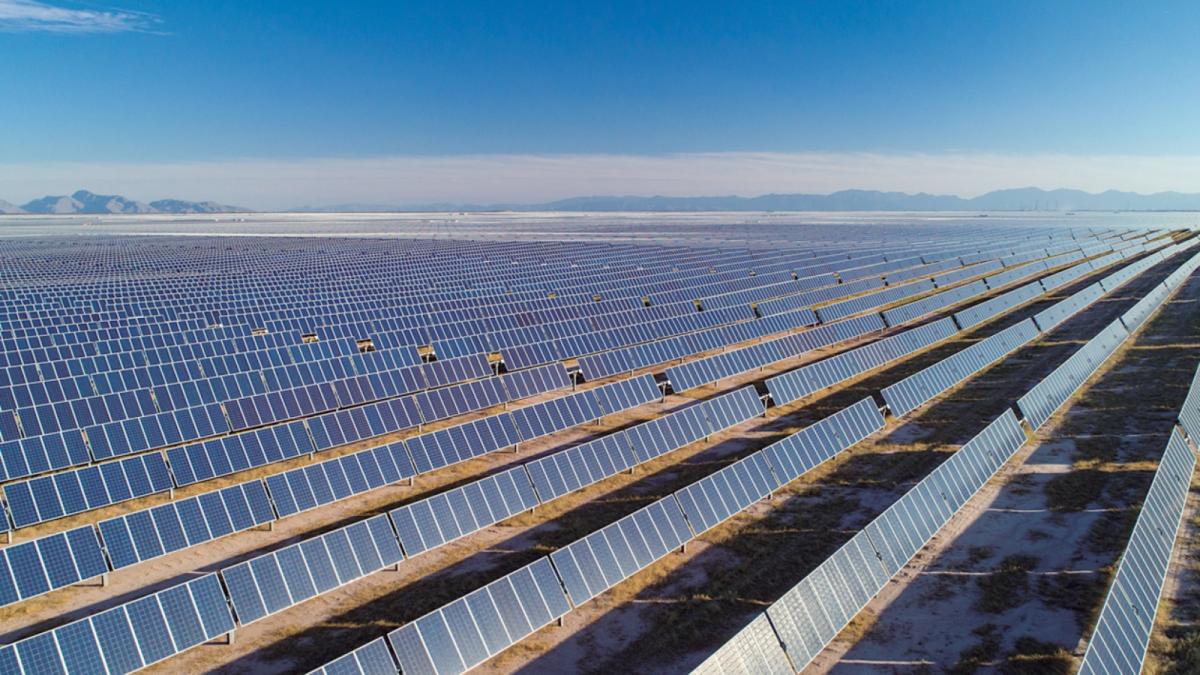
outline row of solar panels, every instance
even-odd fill
[[[317,406],[330,402],[346,405],[422,391],[491,375],[492,370],[486,356],[477,355],[415,365],[377,362],[361,371],[354,370],[345,356],[333,361],[314,362],[259,371],[218,375],[180,383],[158,385],[96,395],[87,392],[58,390],[45,393],[62,396],[60,400],[25,406],[0,414],[3,441],[83,428],[93,433],[104,424],[191,408],[210,408],[220,403],[233,405],[228,415],[231,425],[239,425],[253,409],[254,402],[273,394],[277,398],[287,392],[311,392]],[[242,399],[250,399],[248,411]]]
[[[885,585],[1027,440],[1012,410],[1006,412],[854,537],[713,654],[695,671],[703,673],[793,673],[804,669]],[[1178,287],[1200,264],[1200,254],[1193,256],[1171,275],[1173,287]],[[1045,422],[1043,418],[1028,419],[1033,430]],[[1152,295],[1158,308],[1168,294]],[[1101,364],[1099,360],[1082,376],[1084,380]],[[1034,391],[1057,376],[1053,373],[1036,386]],[[1185,493],[1191,476],[1180,478]],[[1107,343],[1106,330],[1095,339]],[[1137,672],[1119,668],[1113,672]]]
[[[1122,554],[1078,671],[1082,675],[1107,675],[1113,673],[1141,673],[1174,545],[1180,533],[1184,508],[1196,461],[1196,457],[1179,431],[1173,429],[1128,542]]]
[[[203,438],[218,437],[192,446],[175,447],[170,452],[187,452],[191,449],[240,442],[247,438],[260,438],[264,447],[273,445],[272,437],[290,433],[303,445],[313,445],[319,450],[355,440],[440,420],[464,411],[476,410],[540,393],[569,386],[569,379],[561,364],[523,372],[484,378],[454,386],[424,391],[363,406],[348,408],[309,417],[305,420],[232,435],[229,418],[219,406],[213,405],[190,408],[107,424],[86,430],[86,436],[76,431],[54,433],[0,444],[0,475],[9,480],[179,444]],[[330,390],[307,388],[304,393],[308,406],[313,407],[312,399],[324,399],[318,406],[323,410],[333,403],[341,403]],[[363,397],[361,387],[345,387],[342,394],[349,405]],[[288,406],[281,396],[280,408],[286,414]],[[303,442],[311,432],[312,443]]]
[[[394,509],[385,516],[375,517],[391,524],[387,531],[394,529],[405,559],[462,537],[556,498],[563,493],[542,490],[547,485],[530,476],[538,476],[535,467],[545,458]],[[328,533],[222,570],[239,625],[246,625],[313,597],[306,583],[296,589],[283,571],[309,570],[312,579],[319,577],[319,562],[316,566],[304,549],[315,546],[314,541],[329,537]],[[692,406],[667,417],[683,421],[688,437],[677,446],[682,446],[762,413],[762,405],[751,387]],[[632,437],[617,436],[618,451],[625,455],[623,462],[633,466],[654,457],[655,449],[638,445]],[[362,560],[360,555],[358,571],[362,574],[340,575],[337,583],[317,584],[317,593],[326,592],[397,561]],[[293,553],[306,562],[296,566],[290,564]],[[633,441],[634,445],[620,446],[622,440]],[[550,457],[565,455],[561,452]]]
[[[985,280],[940,293],[920,301],[888,310],[881,314],[870,314],[856,319],[829,324],[825,327],[731,351],[668,368],[667,377],[674,389],[682,391],[713,383],[725,378],[793,357],[810,350],[840,342],[926,315],[938,309],[987,292],[992,286]],[[865,309],[885,305],[887,301],[875,303],[869,295],[861,298]],[[915,304],[920,306],[912,311],[903,309]],[[1040,266],[1029,272],[1034,273],[1045,268]],[[888,313],[892,313],[892,319],[887,318]],[[903,310],[903,315],[894,313]]]
[[[108,571],[122,568],[390,484],[444,465],[537,438],[556,430],[598,419],[658,399],[659,391],[652,378],[647,375],[572,395],[591,402],[591,412],[552,429],[534,428],[509,421],[510,412],[279,473],[255,480],[100,521],[97,526],[101,539],[97,540],[91,526],[33,540],[0,551],[0,606],[53,590]],[[727,399],[721,398],[696,407],[696,412],[717,411],[709,414],[720,420]],[[508,431],[508,435],[483,437],[478,430],[484,422]],[[82,567],[95,573],[83,576],[65,573],[77,559],[90,562]],[[72,546],[75,552],[66,556],[49,553],[63,548],[64,539],[78,538]],[[447,448],[433,467],[428,464],[430,455],[441,443]],[[99,559],[105,568],[96,572],[92,561]],[[45,505],[34,494],[33,509]],[[462,455],[449,454],[456,447],[462,450]],[[13,517],[24,516],[18,508]]]
[[[499,348],[499,346],[493,348],[493,351],[497,349],[495,348]],[[509,344],[505,344],[501,346],[509,346]],[[476,328],[478,328],[477,326]],[[382,341],[381,339],[380,341]],[[435,340],[434,342],[436,342]]]
[[[721,305],[720,294],[707,293],[702,289],[715,283],[719,290],[728,293],[781,281],[828,273],[851,264],[843,257],[841,261],[806,267],[792,264],[803,260],[771,266],[751,276],[742,271],[739,278],[721,280],[705,268],[695,290],[688,290],[672,283],[669,289],[645,288],[620,301],[594,302],[593,295],[598,292],[612,291],[615,287],[590,292],[573,305],[579,311],[571,311],[555,298],[544,298],[530,306],[527,300],[507,309],[505,314],[475,318],[479,309],[466,305],[444,316],[445,322],[434,321],[423,327],[420,319],[429,314],[401,315],[375,297],[365,302],[352,298],[343,298],[330,303],[337,313],[344,313],[347,307],[362,306],[364,311],[357,311],[341,323],[360,323],[364,320],[386,319],[406,346],[428,345],[457,338],[500,332],[535,323],[562,321],[594,315],[638,309],[640,314],[646,314],[640,298],[652,295],[655,306],[677,304],[686,310],[696,298],[711,298],[715,307]],[[242,316],[206,314],[214,320],[225,323],[248,321],[252,325],[276,331],[316,331],[320,337],[340,337],[328,332],[329,323],[312,323],[318,319],[328,320],[309,299],[299,305],[299,316],[306,317],[306,323],[292,325],[285,321],[275,321],[258,312]],[[582,330],[600,330],[615,327],[606,321]],[[92,334],[87,342],[96,343],[102,336]],[[57,335],[66,332],[66,327],[60,326]],[[770,272],[770,267],[778,267],[780,271]],[[102,341],[92,349],[102,349]],[[26,351],[37,345],[25,345]]]
[[[562,616],[655,562],[710,528],[883,427],[883,418],[868,398],[670,495],[652,503],[560,549],[533,564],[546,570],[547,583],[539,587],[544,596],[549,593],[555,611],[538,613],[538,621],[512,622],[503,597],[496,595],[527,568],[517,571],[388,633],[385,644],[378,639],[317,670],[322,673],[460,673],[477,666],[558,617]]]
[[[220,571],[228,594],[228,604],[221,598],[226,612],[231,604],[241,626],[388,566],[451,539],[456,538],[558,496],[540,497],[523,466],[504,472],[372,518],[317,536]],[[13,659],[29,672],[48,657],[63,668],[60,672],[79,672],[80,661],[54,650],[76,636],[71,624],[0,649],[0,660]],[[706,435],[761,413],[761,404],[751,387],[684,409],[701,413],[688,418],[704,425],[700,433]],[[120,523],[142,547],[164,541],[164,533],[179,529],[173,526],[164,530],[149,515],[141,526],[131,525],[128,515],[105,523]],[[196,528],[212,522],[212,514],[200,507],[190,527]],[[143,597],[109,612],[135,607],[151,601]],[[174,643],[174,653],[200,643],[184,641]],[[142,658],[145,666],[170,654],[155,648],[156,659]],[[412,517],[415,505],[421,505],[429,517]],[[94,648],[105,654],[106,642],[98,636]],[[132,630],[134,642],[144,639],[135,625]],[[173,538],[191,536],[190,530],[169,535]],[[223,498],[235,486],[213,494]],[[37,545],[32,542],[20,550],[37,550]],[[135,659],[146,653],[139,647],[134,649]],[[110,529],[102,526],[107,547]],[[109,672],[125,672],[137,668],[118,668]],[[225,633],[233,629],[232,617],[226,628]],[[221,633],[206,632],[207,640]],[[433,543],[428,537],[439,537],[443,540]],[[157,599],[167,590],[148,597]]]
[[[955,334],[954,326],[945,319],[892,337],[768,379],[766,385],[775,403],[779,405],[793,402],[830,386],[862,374]],[[902,415],[969,377],[1037,336],[1039,326],[1027,319],[885,389],[882,396],[896,415]],[[1058,317],[1058,322],[1095,301],[1099,296],[1086,289],[1038,314],[1041,318],[1048,312]],[[1008,292],[1012,296],[987,308],[993,316],[1036,297],[1022,288]],[[1171,247],[1135,264],[1139,273],[1176,252],[1190,248],[1190,243],[1180,248]],[[1106,278],[1118,276],[1122,283],[1132,278],[1123,269]]]
[[[115,503],[254,468],[418,426],[417,408],[402,408],[404,398],[278,426],[169,449],[166,454],[152,453],[5,484],[3,492],[13,527],[21,527],[91,510]],[[597,419],[620,406],[643,403],[658,397],[658,389],[649,375],[607,384],[560,399],[550,399],[464,425],[435,431],[408,440],[416,471],[421,473],[468,458],[455,448],[471,447],[474,455],[543,436],[554,431]],[[7,528],[7,517],[0,521]]]
[[[268,258],[278,274],[269,279],[261,277],[254,249],[262,240],[243,240],[236,257],[220,260],[221,288],[238,288],[245,284],[248,298],[267,298],[292,290],[290,281],[302,280],[318,288],[323,296],[337,297],[342,288],[350,292],[383,288],[415,308],[435,307],[439,297],[460,298],[489,292],[494,302],[503,300],[502,290],[521,291],[517,284],[488,284],[495,279],[554,283],[560,292],[569,293],[574,287],[589,290],[606,280],[620,281],[627,276],[647,275],[674,278],[654,268],[687,270],[757,262],[788,254],[830,258],[830,250],[842,251],[842,246],[814,242],[803,248],[791,245],[769,249],[682,248],[648,245],[644,242],[618,246],[610,244],[566,251],[547,242],[527,242],[525,252],[512,256],[508,245],[493,241],[481,243],[463,259],[460,252],[449,259],[421,250],[419,257],[410,254],[426,242],[370,242],[374,248],[345,253],[348,259],[339,259],[337,250],[309,263],[303,273],[288,274],[287,259]],[[121,287],[109,282],[95,290],[89,279],[63,286],[72,292],[46,299],[54,306],[121,296]],[[153,286],[154,296],[185,299],[194,286],[158,276],[150,280],[139,280],[139,287]],[[1005,237],[1013,242],[1069,240],[1084,230],[1025,229]],[[931,241],[961,242],[967,251],[978,248],[975,237],[945,230],[915,240],[927,245]],[[895,239],[874,246],[858,244],[849,255],[863,256],[913,245],[911,240]],[[208,273],[212,269],[205,252],[192,257],[176,248],[169,253],[170,270],[178,273],[181,253],[200,265],[196,270]],[[318,273],[326,265],[350,269],[353,274],[339,274],[332,289]],[[423,298],[401,279],[437,281],[447,277],[449,284],[431,284],[419,288],[427,293]],[[12,296],[44,298],[37,287],[24,286]],[[230,261],[240,265],[244,262],[256,267],[245,277],[229,269]],[[117,249],[126,259],[133,253],[156,252],[151,241],[131,252],[126,248]],[[137,263],[156,270],[156,259],[137,255]],[[55,247],[54,259],[63,259],[63,249]],[[65,276],[61,268],[53,279]],[[123,281],[134,274],[121,274]]]
[[[427,342],[418,342],[418,344],[427,344]],[[345,303],[343,303],[338,303],[338,305],[341,305]]]
[[[44,404],[24,414],[22,425],[27,436],[37,432],[52,431],[94,423],[96,419],[106,420],[125,417],[129,414],[115,414],[111,411],[92,411],[78,402],[76,406]],[[227,387],[221,386],[221,394],[213,393],[210,385],[204,389],[211,395],[192,395],[181,388],[169,389],[157,388],[158,395],[153,398],[149,395],[150,389],[144,389],[144,405],[134,408],[133,414],[147,411],[154,406],[156,401],[162,401],[157,407],[161,409],[168,401],[178,400],[180,405],[194,404],[210,400],[227,400],[229,395]],[[416,377],[404,377],[408,370],[427,370],[431,368],[437,369],[440,362],[411,369],[403,369],[407,361],[402,364],[391,364],[394,371],[388,379],[378,375],[374,380],[382,395],[397,395],[420,387],[420,383],[415,383]],[[272,370],[264,373],[264,381],[269,382],[265,389],[276,390],[296,381],[285,378],[282,382],[278,376],[265,377]],[[300,380],[310,384],[322,380],[329,380],[330,376],[318,377],[313,375],[313,366],[318,364],[310,364],[310,368],[306,369],[307,378],[300,376]],[[436,386],[452,380],[445,377],[438,377],[437,382],[429,381],[425,386]],[[235,406],[236,410],[230,413],[230,418],[241,417],[240,406]],[[375,352],[366,354],[360,358],[378,357],[387,352]],[[246,381],[245,386],[262,391],[254,382]],[[348,375],[344,368],[333,377],[340,376],[344,378]],[[297,402],[293,402],[292,408],[305,409]],[[255,412],[264,405],[258,405],[251,408],[251,413]],[[122,400],[109,395],[108,400]],[[255,397],[262,400],[262,393]],[[414,376],[420,376],[419,372],[414,372]],[[7,434],[12,435],[16,427]],[[59,404],[66,401],[53,401]],[[539,360],[553,357],[547,356]],[[311,396],[305,396],[306,401]],[[368,366],[367,371],[373,370]],[[380,364],[376,364],[377,371]]]

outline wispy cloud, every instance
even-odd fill
[[[160,21],[157,15],[115,8],[95,9],[78,9],[52,5],[34,0],[0,0],[0,31],[11,32],[94,33],[139,32],[152,32]]]
[[[522,155],[402,156],[366,158],[242,159],[223,161],[146,163],[0,163],[0,198],[16,201],[49,194],[63,194],[82,187],[145,199],[168,197],[202,198],[264,209],[344,203],[407,205],[436,202],[519,203],[589,195],[756,195],[774,192],[824,193],[851,188],[976,195],[995,189],[1031,186],[1047,188],[1067,187],[1097,192],[1112,188],[1146,193],[1169,190],[1195,191],[1200,183],[1200,156],[1072,155],[1044,154],[1018,155],[960,152],[923,154],[726,152],[661,155]]]

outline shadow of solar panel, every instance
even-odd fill
[[[440,675],[465,672],[567,613],[571,609],[548,558],[541,558],[468,595],[389,633],[387,638],[404,673],[436,673]]]
[[[1171,556],[1181,526],[1184,507],[1195,464],[1195,457],[1178,431],[1173,431],[1120,561],[1083,657],[1079,672],[1084,675],[1141,672]]]

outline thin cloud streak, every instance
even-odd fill
[[[731,152],[664,155],[530,155],[408,156],[369,158],[253,159],[203,162],[0,164],[0,182],[10,202],[82,188],[144,199],[171,197],[209,199],[261,209],[280,209],[350,203],[401,206],[442,202],[483,204],[539,202],[574,196],[605,195],[758,195],[768,193],[825,193],[852,188],[974,196],[995,189],[1015,187],[1073,188],[1096,192],[1113,189],[1141,192],[1195,191],[1200,183],[1200,156],[1062,155],[1013,155],[959,152],[938,154],[782,153]]]
[[[33,0],[0,0],[0,31],[9,32],[94,33],[149,32],[161,21],[156,15],[120,9],[98,10],[65,8]]]

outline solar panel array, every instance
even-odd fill
[[[1125,549],[1117,566],[1114,577],[1090,638],[1078,672],[1084,675],[1141,672],[1173,548],[1181,527],[1184,508],[1196,461],[1194,454],[1177,430],[1173,430]]]
[[[700,665],[696,673],[800,672],[885,585],[1027,440],[1011,408],[855,536]],[[1130,571],[1114,584],[1101,615],[1111,614],[1102,632],[1099,625],[1085,658],[1085,672],[1139,672],[1166,569],[1196,459],[1177,431],[1172,437],[1162,464],[1151,488],[1164,494],[1150,496],[1137,527],[1147,522],[1137,540],[1131,539],[1118,571],[1129,561]],[[1152,309],[1136,313],[1143,320],[1200,266],[1200,253],[1186,261],[1147,297]],[[1181,426],[1200,427],[1200,374],[1198,370],[1180,415]],[[1071,357],[1084,352],[1094,342],[1107,345],[1113,325],[1125,331],[1119,319]],[[1029,400],[1029,393],[1017,403],[1034,430],[1044,423],[1044,418],[1031,418],[1020,402]],[[1054,372],[1034,390],[1057,378]],[[1171,247],[1176,253],[1191,247]]]
[[[672,384],[697,386],[862,335],[963,302],[1007,283],[998,277],[954,285],[1014,265],[1053,267],[1092,255],[1153,248],[1148,239],[1046,230],[1041,241],[1024,232],[982,247],[964,242],[849,252],[785,250],[740,251],[613,245],[557,265],[549,252],[568,250],[545,242],[416,242],[373,248],[340,239],[314,257],[307,242],[280,239],[247,267],[232,255],[213,276],[206,240],[185,238],[136,262],[164,275],[149,283],[121,267],[69,263],[47,278],[37,242],[0,268],[9,283],[0,300],[0,455],[6,510],[18,528],[436,422],[572,386],[561,362],[578,357],[585,377],[601,377],[777,334],[766,342],[667,370]],[[0,649],[0,669],[129,672],[263,618],[764,413],[754,387],[744,388],[277,549]],[[119,516],[0,550],[0,604],[12,603],[478,456],[658,400],[662,394],[650,375],[575,392]],[[454,673],[474,666],[883,427],[881,412],[868,398],[406,626],[326,666],[325,672],[421,671]],[[855,350],[859,367],[904,356],[957,331],[949,318]],[[935,294],[898,308],[827,323],[935,290]],[[79,243],[83,260],[113,244]],[[279,264],[277,276],[257,274],[265,259]],[[1140,322],[1151,312],[1138,306],[1126,318]],[[510,372],[497,374],[491,363],[498,358]]]

